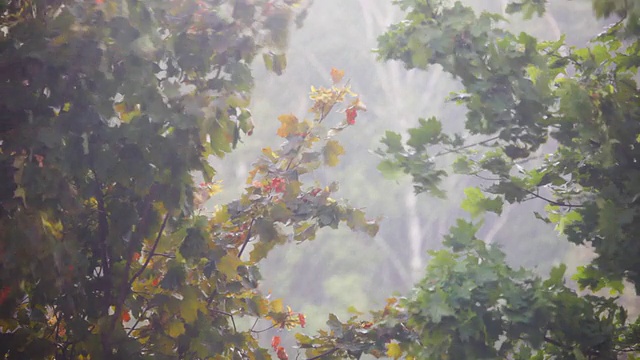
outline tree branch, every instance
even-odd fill
[[[108,221],[103,192],[102,191],[102,185],[99,180],[96,171],[92,168],[91,170],[94,176],[95,184],[95,195],[98,211],[98,231],[99,245],[101,249],[101,254],[102,268],[104,276],[107,281],[111,281],[110,276],[110,269],[108,249],[108,244],[107,244],[109,229]]]
[[[560,342],[553,339],[547,336],[544,336],[544,341],[548,343],[563,349],[570,350],[574,349],[573,348],[569,346],[565,345]]]
[[[319,359],[326,356],[330,355],[339,350],[337,347],[335,347],[321,354],[307,359],[308,360],[314,360]]]

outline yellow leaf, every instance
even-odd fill
[[[179,320],[175,320],[168,325],[167,331],[168,335],[174,338],[175,338],[181,335],[185,332],[185,328],[183,323]]]
[[[228,277],[235,277],[237,274],[237,267],[241,265],[242,261],[237,257],[230,254],[227,254],[221,258],[216,264],[217,270],[224,274]]]
[[[187,324],[193,323],[197,318],[199,305],[198,298],[198,290],[192,287],[186,287],[182,293],[183,297],[182,301],[180,303],[180,314]]]
[[[57,36],[51,40],[50,44],[54,46],[58,46],[67,43],[68,41],[65,35],[60,35],[58,36]]]
[[[14,192],[14,198],[21,198],[22,200],[23,205],[26,207],[26,192],[24,188],[22,187],[17,187],[15,191]]]
[[[335,69],[337,68],[332,68],[330,73],[333,83],[335,84],[341,81],[344,76],[345,72],[343,70]]]
[[[140,115],[142,113],[137,109],[134,110],[129,112],[120,113],[120,117],[121,119],[124,123],[128,123],[134,118]]]
[[[54,221],[56,222],[49,221],[48,217],[44,214],[41,214],[41,216],[42,224],[47,233],[48,233],[58,240],[61,240],[63,236],[63,226],[61,222],[59,221]]]
[[[400,358],[402,355],[402,351],[398,343],[392,342],[391,342],[386,345],[387,349],[386,355],[389,357],[396,359]]]
[[[71,103],[70,102],[66,102],[68,103],[65,103],[62,110],[66,112],[68,112],[69,111],[71,107]]]
[[[329,166],[336,166],[339,162],[338,156],[344,154],[344,149],[337,141],[333,140],[328,140],[323,150],[323,153],[325,164]]]
[[[222,190],[222,180],[218,180],[220,181],[217,181],[207,184],[207,190],[208,194],[210,197],[215,195],[221,192]]]
[[[266,156],[271,160],[274,161],[278,159],[278,155],[270,148],[272,147],[266,147],[262,149],[262,153]],[[278,131],[280,131],[279,129]]]
[[[284,311],[284,307],[282,299],[276,299],[271,302],[271,307],[273,311],[279,313]]]
[[[283,137],[287,137],[288,135],[297,131],[298,120],[296,116],[292,114],[279,115],[278,119],[281,123],[281,127],[277,131],[277,135]]]
[[[211,220],[212,223],[217,224],[222,224],[227,222],[230,218],[227,207],[226,206],[222,206],[216,205],[214,214]]]

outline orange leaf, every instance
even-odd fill
[[[301,326],[302,327],[304,328],[306,324],[306,319],[304,314],[300,313],[299,312],[298,317],[299,321]]]
[[[158,286],[160,281],[160,279],[159,278],[155,278],[152,282],[153,287],[154,286]]]
[[[277,351],[281,341],[281,338],[278,336],[274,336],[272,339],[271,345],[275,352],[276,351]]]
[[[133,260],[135,261],[139,261],[139,260],[141,256],[142,255],[138,252],[135,252],[133,255]]]
[[[298,127],[298,120],[296,116],[292,114],[287,114],[278,116],[278,120],[282,123],[280,128],[277,131],[277,135],[278,135],[284,138],[290,134],[296,132]]]
[[[332,68],[330,73],[331,75],[332,80],[334,84],[339,82],[341,81],[345,74],[345,72],[341,70],[334,68]]]
[[[123,322],[127,322],[131,320],[131,318],[130,314],[128,310],[124,310],[121,315],[121,318]]]

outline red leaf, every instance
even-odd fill
[[[0,290],[0,304],[4,303],[11,291],[11,287],[7,286],[5,286],[1,289]]]
[[[347,119],[347,123],[350,125],[354,125],[355,124],[355,120],[357,116],[357,111],[355,107],[351,107],[346,110]]]
[[[272,339],[271,345],[275,352],[276,351],[279,349],[280,341],[281,343],[281,338],[278,336],[274,336]]]
[[[286,181],[282,178],[274,178],[271,182],[271,189],[278,193],[282,193],[285,192],[286,186]]]
[[[299,312],[298,317],[299,321],[301,326],[302,327],[304,328],[306,324],[306,319],[304,314],[300,313]]]
[[[159,278],[155,278],[152,282],[153,287],[154,286],[158,286],[160,281],[160,279]]]
[[[277,352],[278,359],[283,360],[288,360],[288,356],[284,348],[282,347],[278,347]]]
[[[135,261],[139,261],[139,260],[141,256],[142,255],[138,252],[135,252],[133,255],[133,260]]]

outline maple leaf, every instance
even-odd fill
[[[284,114],[286,115],[281,115],[277,118],[281,123],[281,127],[277,131],[277,135],[286,138],[290,134],[297,131],[298,126],[298,120],[296,116],[292,114]]]
[[[282,347],[278,347],[277,351],[277,355],[278,359],[283,360],[288,360],[288,356],[284,348]]]
[[[333,83],[335,84],[341,81],[345,74],[345,72],[341,70],[334,68],[332,68],[330,73]]]
[[[323,150],[323,153],[325,164],[331,167],[336,166],[339,161],[338,157],[344,154],[344,149],[338,142],[333,140],[328,140]]]
[[[273,336],[272,340],[271,345],[275,352],[276,351],[277,351],[280,344],[281,340],[280,336]]]

